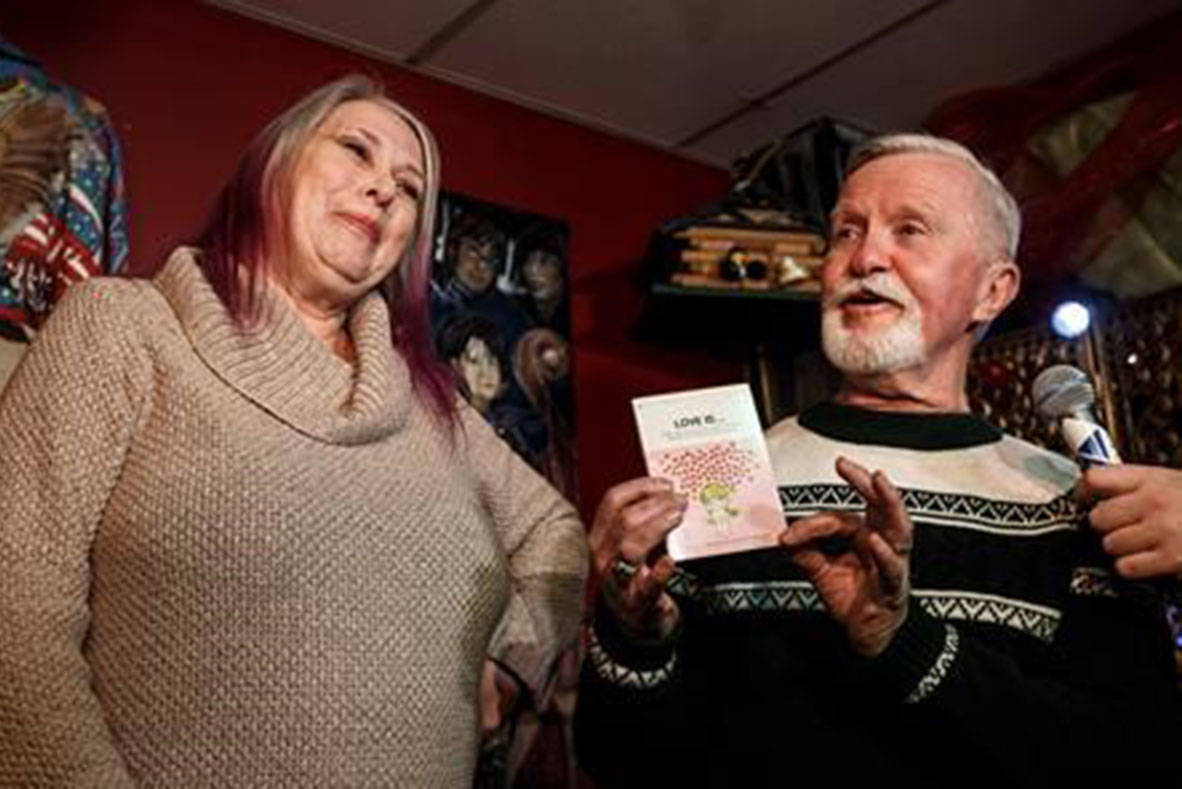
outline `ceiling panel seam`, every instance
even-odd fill
[[[813,78],[860,51],[914,22],[950,0],[930,0],[925,4],[890,22],[846,47],[798,73],[756,97],[742,100],[742,105],[689,135],[675,144],[674,148],[682,148],[692,145],[754,111],[766,108],[769,102],[806,81]]]
[[[499,0],[476,0],[443,26],[410,54],[403,62],[407,65],[416,66],[425,62],[469,27],[482,15]]]

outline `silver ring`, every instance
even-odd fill
[[[631,579],[639,570],[639,565],[628,562],[619,555],[612,561],[612,571],[617,583],[624,584],[628,583]]]

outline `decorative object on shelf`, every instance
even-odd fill
[[[36,61],[0,38],[0,339],[28,341],[69,285],[84,278],[120,272],[128,255],[120,147],[102,105],[71,88],[51,83]]]
[[[774,211],[791,216],[795,224],[814,229],[823,235],[827,233],[829,212],[835,202],[840,184],[844,177],[845,164],[852,149],[871,135],[867,131],[851,124],[822,116],[739,157],[733,164],[735,179],[732,194],[746,206]]]
[[[737,158],[733,168],[734,181],[729,192],[719,201],[696,214],[672,220],[659,229],[650,248],[649,259],[654,282],[694,289],[711,288],[742,291],[790,290],[806,294],[818,294],[817,271],[825,253],[828,216],[844,173],[844,163],[852,147],[868,136],[864,131],[823,117]]]
[[[674,238],[685,242],[679,256],[679,267],[669,278],[673,284],[695,287],[716,287],[761,290],[789,287],[816,293],[820,288],[815,274],[823,258],[825,240],[820,234],[808,231],[701,225],[695,225],[674,233]]]

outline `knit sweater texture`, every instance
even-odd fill
[[[177,251],[153,281],[99,279],[74,287],[26,355],[0,401],[0,623],[0,785],[469,786],[477,748],[476,697],[481,661],[490,650],[533,688],[543,684],[550,661],[575,633],[586,566],[585,541],[576,513],[551,487],[508,449],[473,411],[463,406],[453,439],[415,398],[407,368],[392,346],[386,304],[373,293],[356,304],[347,321],[357,354],[355,367],[329,353],[275,293],[266,294],[259,323],[242,330],[228,315],[186,249]]]
[[[641,641],[626,634],[601,604],[584,670],[576,722],[581,764],[603,786],[781,787],[820,778],[840,786],[868,781],[922,786],[999,777],[1023,785],[1048,772],[1062,779],[1093,769],[1133,768],[1163,758],[1177,740],[1171,718],[1174,679],[1170,640],[1153,590],[1119,581],[1087,528],[1070,491],[1079,472],[1070,461],[1003,433],[969,414],[890,414],[825,403],[770,429],[766,438],[787,523],[820,511],[862,511],[864,502],[833,468],[839,455],[887,473],[898,488],[915,527],[907,617],[886,651],[872,660],[856,656],[808,580],[780,548],[684,562],[667,587],[682,613],[681,629],[663,641]]]

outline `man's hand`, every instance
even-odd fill
[[[645,477],[622,483],[608,490],[598,508],[589,536],[594,571],[601,577],[605,602],[620,622],[636,636],[661,637],[673,631],[679,617],[677,606],[663,588],[675,570],[674,562],[665,554],[650,564],[648,556],[680,522],[687,506],[687,498],[674,492],[671,483],[665,480]]]
[[[838,458],[835,469],[866,501],[865,513],[825,512],[794,521],[780,538],[781,545],[790,551],[793,561],[806,572],[830,614],[845,630],[852,648],[863,657],[875,657],[885,650],[906,618],[909,589],[909,559],[914,529],[898,492],[883,472],[877,471],[872,475],[861,466],[845,458]]]
[[[1077,490],[1080,500],[1086,503],[1097,500],[1090,513],[1091,527],[1101,535],[1105,551],[1116,558],[1115,569],[1122,577],[1136,579],[1163,576],[1182,577],[1182,471],[1168,468],[1126,464],[1104,467],[1093,467],[1086,470]]]

